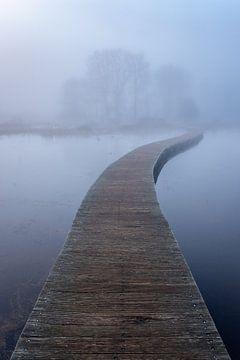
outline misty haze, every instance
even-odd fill
[[[184,349],[182,354],[176,352],[176,359],[187,359],[186,351],[199,337],[200,348],[207,341],[209,349],[191,359],[209,359],[207,351],[218,359],[222,348],[231,356],[220,358],[236,360],[240,358],[240,286],[240,226],[239,222],[240,206],[240,101],[239,97],[240,77],[240,58],[238,42],[240,34],[240,3],[235,0],[50,0],[0,0],[0,201],[1,205],[0,230],[0,360],[38,358],[35,353],[21,353],[24,339],[35,346],[35,338],[45,338],[48,330],[54,339],[86,339],[112,359],[120,359],[122,354],[128,355],[128,346],[136,352],[131,356],[148,356],[147,348],[153,343],[155,347],[150,354],[169,360],[160,343],[160,333],[172,340],[172,329],[182,328],[181,341],[167,342],[167,349],[179,345]],[[92,209],[82,201],[96,191],[95,184],[106,181],[106,167],[114,180],[105,197],[109,209],[102,208],[107,219],[96,218],[96,225],[102,223],[93,233],[100,238],[103,223],[107,229],[110,221],[106,214],[119,201],[117,218],[119,229],[111,233],[111,244],[107,259],[109,263],[109,274],[140,274],[148,268],[131,270],[143,248],[131,250],[126,243],[126,251],[133,255],[129,259],[129,271],[125,262],[112,269],[114,246],[122,235],[121,245],[126,240],[120,227],[128,221],[128,230],[134,240],[140,230],[147,231],[143,220],[139,214],[139,228],[133,226],[125,208],[148,215],[150,210],[135,209],[130,200],[142,180],[148,186],[148,177],[140,179],[144,158],[139,157],[132,168],[126,168],[124,194],[119,195],[120,174],[125,165],[120,164],[114,176],[108,167],[136,148],[159,141],[164,166],[155,187],[160,208],[167,221],[163,223],[175,238],[194,278],[213,321],[214,331],[202,321],[202,329],[192,321],[196,333],[180,323],[188,311],[184,303],[196,305],[202,299],[195,300],[187,292],[183,301],[171,292],[170,300],[171,312],[177,302],[182,303],[184,315],[158,314],[157,301],[164,301],[166,294],[146,292],[140,292],[138,304],[134,288],[126,295],[124,275],[116,280],[123,290],[114,306],[108,298],[110,290],[105,291],[104,268],[97,270],[102,288],[96,294],[90,308],[86,308],[84,294],[72,300],[86,316],[95,316],[94,330],[91,322],[84,327],[84,335],[80,335],[80,325],[72,324],[74,333],[66,335],[65,326],[71,323],[62,312],[61,334],[57,332],[53,313],[47,314],[43,304],[41,312],[50,319],[40,328],[29,318],[41,291],[50,272],[67,243],[74,218],[82,222],[81,205],[87,221],[87,213],[96,210],[96,204],[90,202]],[[86,349],[76,345],[76,359],[95,359],[92,345],[87,342]],[[81,235],[77,234],[80,252],[93,251],[88,261],[98,261],[99,253],[90,246],[86,251],[87,240]],[[112,320],[117,314],[118,305],[124,310],[126,296],[130,310],[134,305],[137,312],[144,305],[143,314],[120,311],[125,320]],[[57,351],[39,358],[56,359],[70,358],[71,346],[67,343],[62,356]],[[185,133],[187,137],[204,136],[201,142],[181,148],[181,136]],[[91,282],[95,275],[84,273],[85,257],[75,277]],[[104,318],[102,296],[112,317],[104,328],[97,322]],[[166,321],[158,330],[158,322],[149,323],[151,316]],[[96,341],[107,338],[107,348],[103,351]],[[159,280],[152,267],[154,287]],[[164,155],[168,148],[173,152],[165,159]],[[120,200],[110,194],[115,188]],[[31,325],[22,333],[28,318]],[[143,288],[150,280],[143,276]],[[182,344],[185,330],[189,339]],[[144,197],[147,207],[153,201]],[[112,336],[106,335],[106,329],[112,329]],[[54,307],[59,311],[64,301]],[[12,355],[20,336],[16,354]],[[46,350],[47,342],[38,347]],[[74,263],[71,258],[65,268]],[[165,269],[164,276],[172,271]]]

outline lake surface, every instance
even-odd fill
[[[34,135],[18,136],[0,136],[0,204],[1,208],[0,225],[0,360],[8,359],[25,322],[32,308],[49,271],[62,247],[73,220],[75,214],[82,200],[89,188],[104,169],[115,160],[134,148],[146,143],[176,135],[174,132],[142,136],[109,135],[97,137],[64,137],[46,138]]]
[[[137,146],[174,135],[174,133],[157,134],[144,136],[110,135],[86,138],[78,137],[46,138],[38,136],[20,136],[0,137],[0,203],[1,207],[0,226],[0,358],[7,360],[48,273],[62,247],[75,214],[88,189],[104,169],[109,164]],[[240,134],[231,132],[220,132],[213,134],[207,134],[199,145],[171,160],[163,169],[157,185],[161,208],[165,214],[186,257],[197,282],[221,333],[234,359],[239,359],[240,349],[238,344],[240,335],[240,289],[239,285],[240,267],[240,194],[239,190],[240,176]]]
[[[199,145],[184,153],[179,155],[167,163],[161,172],[157,186],[157,192],[161,208],[171,227],[177,239],[215,322],[232,358],[236,360],[240,358],[240,132],[228,132],[207,133]]]

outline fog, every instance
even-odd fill
[[[43,122],[57,126],[95,126],[100,123],[111,127],[114,122],[123,125],[132,125],[141,122],[147,126],[151,118],[152,123],[194,126],[235,126],[239,124],[240,108],[238,94],[240,78],[239,48],[237,43],[240,33],[240,24],[238,20],[240,5],[236,0],[98,0],[0,0],[0,123],[9,123],[14,124],[21,122],[36,124]],[[94,73],[93,69],[89,73],[89,62],[95,55],[110,53],[124,54],[141,61],[145,72],[138,85],[139,92],[136,98],[128,99],[130,84],[124,83],[124,92],[114,93],[116,89],[112,89],[111,95],[97,89],[97,82],[92,81],[90,87],[89,79]],[[105,108],[106,117],[101,107],[107,96],[111,97],[107,99],[115,111]],[[112,66],[112,75],[116,73],[116,67]],[[75,90],[66,90],[69,83],[71,89],[75,86]],[[142,105],[136,111],[137,101]],[[127,73],[127,81],[131,78],[131,73]],[[99,99],[100,92],[103,99]]]
[[[224,341],[234,359],[239,359],[240,316],[238,311],[240,299],[239,281],[240,267],[239,257],[240,167],[239,163],[240,149],[240,108],[239,94],[240,69],[238,40],[240,36],[240,2],[236,0],[0,0],[0,158],[0,202],[2,207],[0,253],[0,358],[4,360],[9,358],[49,271],[62,247],[77,209],[89,188],[105,168],[120,157],[138,146],[177,135],[193,128],[204,130],[204,140],[188,153],[182,154],[166,167],[156,188],[161,197],[161,207],[184,252]],[[47,137],[34,135],[52,135]]]

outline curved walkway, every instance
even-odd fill
[[[230,359],[177,243],[174,238],[167,222],[160,211],[154,184],[163,165],[171,157],[200,141],[202,135],[190,134],[140,147],[125,156],[106,169],[87,194],[77,214],[62,252],[48,278],[16,347],[12,360],[29,359],[50,359],[69,360],[74,359],[108,360],[112,359],[153,360],[180,360]]]

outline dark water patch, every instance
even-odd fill
[[[206,134],[204,140],[196,147],[178,156],[165,165],[163,169],[157,185],[160,206],[170,224],[190,267],[220,333],[233,359],[239,359],[240,349],[240,261],[240,223],[239,219],[240,209],[240,132],[224,132]]]

